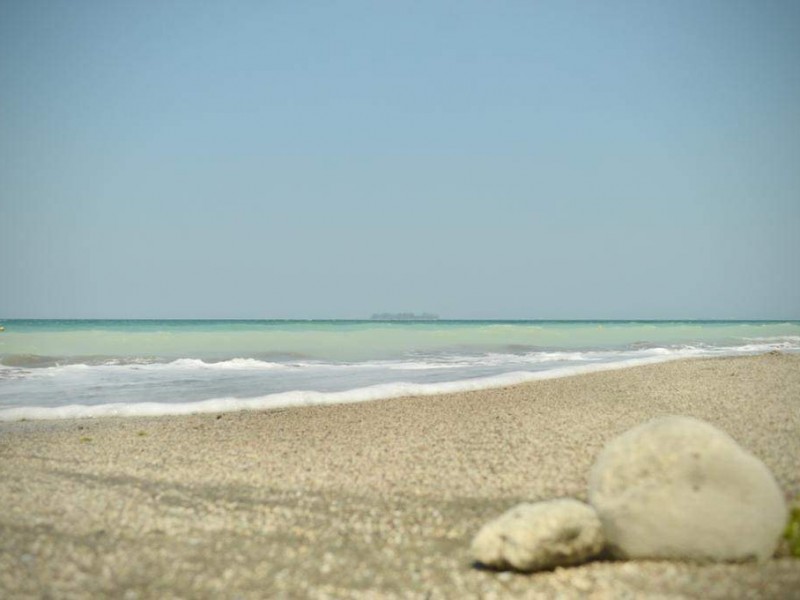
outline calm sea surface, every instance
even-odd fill
[[[533,379],[689,357],[751,354],[771,351],[800,352],[800,321],[268,321],[219,321],[163,320],[157,321],[5,320],[0,338],[0,420],[112,415],[161,414],[264,408],[293,405],[343,402],[489,387]]]

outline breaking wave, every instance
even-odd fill
[[[335,392],[325,392],[302,390],[283,392],[250,398],[223,397],[191,402],[174,403],[162,402],[111,403],[92,405],[73,404],[49,407],[20,407],[0,409],[0,421],[106,417],[111,416],[152,416],[226,412],[245,410],[260,410],[290,407],[351,403],[414,396],[423,396],[479,390],[514,385],[530,381],[559,378],[586,373],[618,369],[673,360],[680,356],[663,356],[600,364],[567,367],[537,372],[514,372],[473,379],[435,383],[394,382]]]
[[[0,336],[0,420],[171,414],[262,409],[289,406],[350,402],[488,388],[534,380],[692,357],[756,354],[771,351],[800,352],[800,322],[600,321],[445,321],[425,323],[322,321],[294,322],[266,321],[238,322],[218,321],[4,321],[5,330]]]

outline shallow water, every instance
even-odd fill
[[[126,414],[168,414],[359,400],[487,387],[532,379],[689,357],[750,354],[776,350],[800,353],[800,321],[428,321],[424,322],[376,321],[3,321],[6,331],[0,334],[0,420]]]

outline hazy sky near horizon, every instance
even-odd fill
[[[0,318],[359,318],[383,311],[427,311],[454,318],[800,318],[800,1],[456,2],[265,2],[0,0]]]

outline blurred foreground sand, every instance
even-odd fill
[[[706,565],[660,562],[603,562],[531,575],[485,572],[472,567],[468,543],[481,524],[520,501],[569,496],[585,499],[589,468],[606,440],[655,415],[680,414],[701,418],[719,426],[768,465],[788,498],[800,496],[800,355],[774,355],[681,361],[476,392],[345,405],[197,416],[0,423],[0,597],[46,597],[199,598],[212,597],[428,597],[433,598],[498,597],[624,597],[800,598],[800,560],[782,556],[762,564]]]

